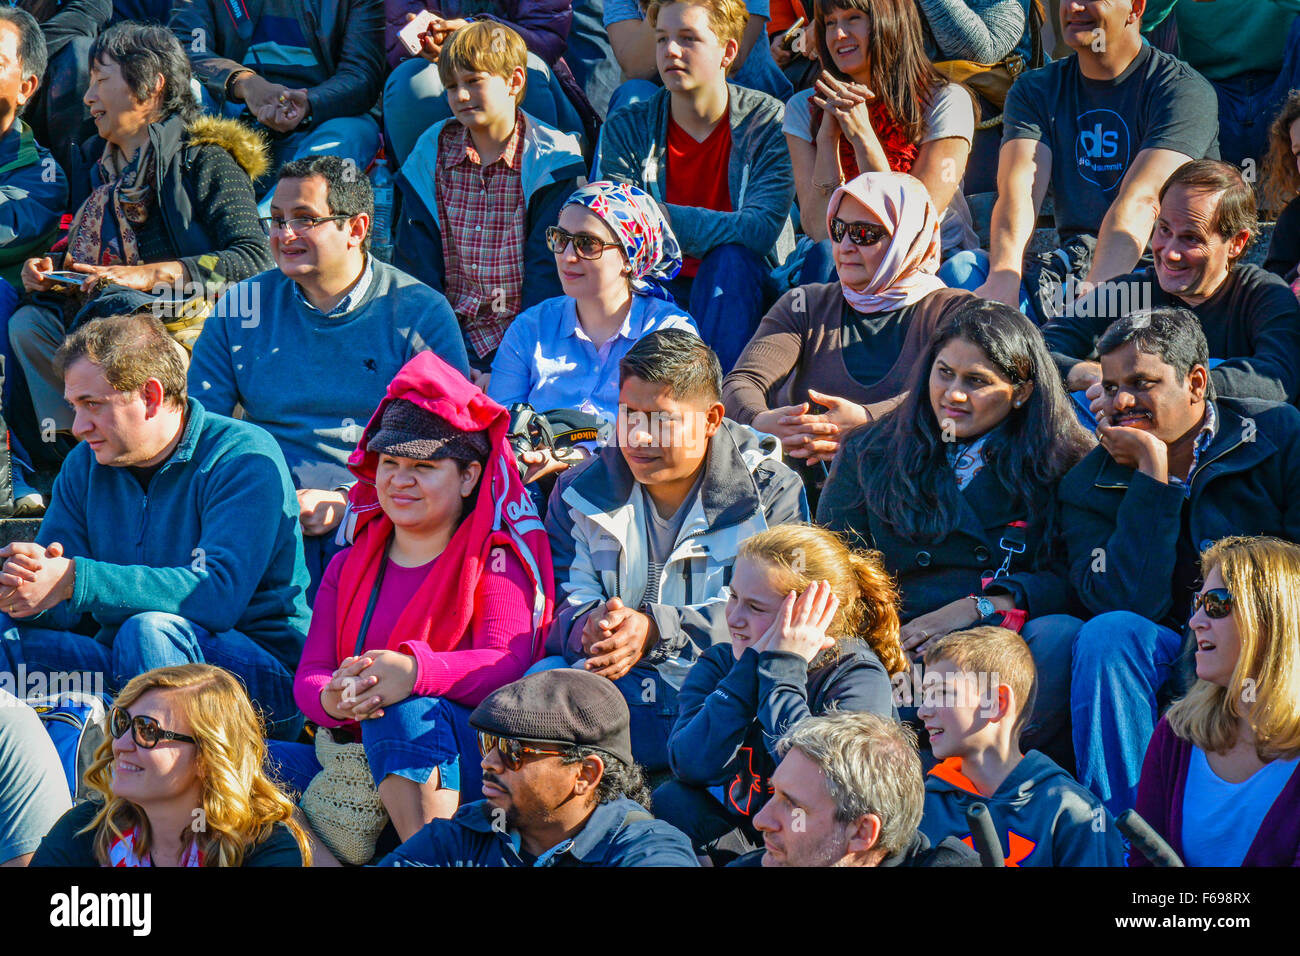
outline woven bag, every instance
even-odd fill
[[[301,797],[300,806],[316,833],[340,860],[351,865],[361,865],[370,861],[374,854],[376,843],[388,820],[388,815],[377,791],[363,745],[359,743],[336,743],[328,729],[320,727],[315,737],[315,753],[322,767]]]

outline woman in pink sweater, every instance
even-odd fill
[[[481,782],[476,736],[466,721],[471,709],[492,691],[519,678],[540,655],[542,638],[554,604],[548,539],[521,481],[507,439],[508,413],[430,352],[414,357],[394,379],[348,464],[359,480],[350,497],[353,545],[336,555],[324,574],[294,686],[296,701],[306,716],[324,728],[344,727],[363,742],[379,793],[400,839],[406,840],[434,817],[450,818],[461,799],[478,800]],[[285,781],[301,790],[320,768],[308,744],[274,745]]]

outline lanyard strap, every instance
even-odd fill
[[[376,575],[375,579],[362,620],[357,638],[353,656],[360,656],[368,630],[378,599],[384,578],[388,562],[388,547],[386,546],[383,552],[381,563]]]

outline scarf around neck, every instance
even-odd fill
[[[156,154],[150,142],[146,141],[128,162],[117,146],[108,143],[97,165],[101,181],[78,211],[70,230],[65,263],[77,262],[93,265],[136,265],[142,262],[135,228],[147,220],[155,204]]]

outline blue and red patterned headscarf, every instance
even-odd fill
[[[670,298],[665,289],[645,277],[667,281],[677,275],[682,263],[680,248],[656,201],[648,194],[634,185],[599,180],[577,189],[563,205],[578,204],[588,208],[604,222],[622,244],[631,268],[631,283],[634,292],[664,299]]]

